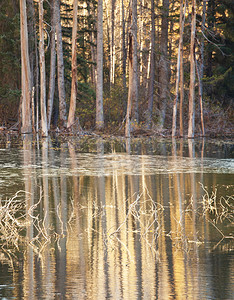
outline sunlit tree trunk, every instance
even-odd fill
[[[34,5],[34,1],[32,0],[27,0],[27,4],[28,22],[28,27],[29,47],[29,53],[31,72],[31,76],[30,74],[31,82],[31,109],[32,115],[31,113],[32,119],[32,127],[33,131],[35,127],[35,112],[34,93],[35,89],[34,84],[34,80],[35,60],[35,50],[36,52],[35,45],[36,47],[35,41],[36,37],[35,20]]]
[[[189,139],[194,137],[195,117],[195,42],[196,22],[196,0],[192,0],[192,11],[191,30],[190,59],[190,77],[189,98],[189,116],[188,131],[188,135]]]
[[[22,122],[21,133],[28,133],[32,132],[31,115],[31,109],[30,105],[31,101],[31,74],[29,61],[28,38],[27,20],[26,9],[26,0],[20,0],[20,22],[21,44],[21,78],[22,100]]]
[[[201,46],[200,50],[201,54],[200,69],[198,65],[197,66],[197,71],[199,83],[199,93],[200,111],[201,122],[202,132],[202,136],[205,136],[204,115],[203,117],[203,82],[202,82],[204,71],[204,37],[202,34],[201,41]],[[206,13],[206,4],[207,0],[203,0],[203,4],[202,21],[202,26],[201,30],[204,31],[205,27]]]
[[[39,0],[39,47],[40,67],[40,95],[41,115],[41,130],[42,136],[47,136],[48,134],[47,122],[46,107],[46,80],[45,65],[45,61],[44,40],[43,20],[43,16],[44,12],[43,5],[44,0]]]
[[[132,4],[130,10],[131,24],[129,32],[129,80],[128,101],[126,119],[125,136],[130,138],[131,128],[134,124],[138,123],[138,83],[137,60],[137,0],[132,0]]]
[[[180,121],[179,119],[180,125],[180,137],[184,136],[183,135],[183,111],[184,93],[184,76],[183,59],[183,46],[180,50],[181,54],[180,57],[180,109]]]
[[[52,13],[51,20],[51,47],[50,66],[50,72],[49,89],[48,98],[47,109],[48,129],[50,131],[52,113],[53,107],[54,97],[55,87],[56,67],[56,50],[55,31],[55,20],[54,1],[56,0],[52,0],[51,3],[51,15]]]
[[[89,32],[90,47],[91,55],[91,59],[92,63],[90,71],[92,87],[96,89],[96,66],[95,66],[94,62],[96,62],[96,49],[94,45],[96,41],[95,40],[94,32],[92,31]],[[88,1],[87,5],[88,17],[91,18],[94,13],[94,9]]]
[[[60,126],[65,127],[67,122],[66,111],[65,91],[64,70],[63,50],[62,33],[61,21],[60,12],[60,0],[55,0],[54,3],[54,11],[55,15],[56,31],[57,51],[57,64],[58,82],[59,102],[59,108]]]
[[[126,90],[126,63],[127,57],[126,50],[126,46],[125,37],[126,39],[125,32],[125,16],[124,1],[122,0],[122,4],[121,8],[122,12],[122,73],[123,89]]]
[[[161,33],[160,50],[161,56],[160,54],[159,69],[159,102],[160,100],[159,106],[160,110],[159,123],[160,128],[164,127],[165,118],[169,88],[169,74],[168,53],[168,28],[169,6],[169,0],[163,0],[162,17]]]
[[[111,0],[111,37],[110,54],[110,86],[112,87],[113,83],[114,85],[115,73],[115,6],[116,0]]]
[[[76,45],[77,37],[77,18],[78,4],[78,0],[74,0],[73,3],[73,19],[72,38],[72,77],[71,92],[70,105],[67,128],[68,126],[68,128],[72,126],[74,124],[75,120],[76,101],[77,93],[77,55],[76,53],[77,49]]]
[[[154,55],[155,49],[155,5],[154,0],[151,0],[151,27],[152,25],[151,32],[151,43],[150,62],[150,74],[148,92],[148,108],[146,118],[146,124],[148,129],[151,127],[152,119],[153,104],[154,94],[154,89],[155,69],[155,57]]]
[[[180,30],[179,43],[177,59],[177,64],[176,83],[176,93],[174,101],[173,110],[172,130],[172,136],[173,138],[176,134],[176,130],[177,108],[177,104],[179,96],[179,91],[180,75],[181,75],[180,71],[181,65],[181,60],[184,58],[181,56],[182,52],[181,50],[183,47],[183,36],[184,26],[186,7],[186,0],[184,5],[183,1],[184,3],[184,0],[181,0],[180,7],[180,19],[179,26]]]
[[[102,0],[98,0],[98,6],[97,27],[97,75],[96,96],[96,128],[100,130],[101,129],[103,129],[104,125],[103,103],[103,2]]]

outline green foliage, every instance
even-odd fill
[[[234,89],[234,84],[233,86],[234,78],[234,9],[233,2],[228,0],[220,1],[215,0],[212,8],[216,13],[210,14],[208,10],[208,20],[212,30],[213,34],[208,36],[208,37],[211,42],[207,43],[206,49],[206,53],[212,57],[212,65],[211,74],[206,74],[209,75],[204,78],[205,87],[208,94],[214,101],[222,103],[225,105],[229,105],[230,101],[233,101]]]
[[[3,106],[9,102],[17,104],[19,99],[20,93],[20,42],[19,19],[19,9],[16,3],[14,8],[12,8],[12,4],[7,1],[2,1],[1,5],[0,18],[0,79],[1,77],[0,86],[0,105],[3,111]]]

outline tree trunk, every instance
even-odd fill
[[[44,0],[39,0],[39,47],[40,67],[40,95],[41,115],[41,133],[43,137],[48,136],[47,120],[46,109],[46,83],[45,62],[44,41],[43,16],[44,12],[43,5]]]
[[[124,92],[126,89],[126,64],[127,56],[126,51],[125,34],[125,14],[124,5],[124,1],[122,0],[122,7],[121,5],[122,11],[122,74],[123,72],[122,76],[123,86]]]
[[[155,67],[155,58],[154,54],[155,50],[155,5],[154,0],[151,0],[151,27],[152,25],[151,32],[151,43],[150,62],[150,76],[149,80],[148,97],[148,108],[146,118],[146,124],[148,129],[150,129],[151,128],[152,118],[153,105],[154,91],[154,87]]]
[[[184,26],[186,7],[186,0],[184,5],[183,1],[184,3],[184,0],[181,0],[180,7],[180,19],[179,26],[180,30],[179,43],[177,60],[177,64],[176,83],[176,93],[173,106],[173,112],[172,131],[172,136],[173,138],[176,134],[176,129],[177,109],[177,105],[179,94],[180,73],[181,62],[181,59],[183,59],[182,55],[181,57],[182,52],[181,50],[183,47],[183,38]]]
[[[168,53],[168,27],[169,5],[169,0],[163,0],[162,22],[161,29],[161,45],[160,50],[161,54],[159,64],[159,101],[160,101],[159,105],[160,113],[159,119],[159,123],[160,129],[164,127],[165,118],[169,88],[169,74]]]
[[[132,0],[132,5],[130,9],[131,26],[129,32],[129,80],[128,101],[126,119],[125,136],[130,138],[131,131],[133,126],[135,126],[138,121],[138,83],[137,60],[137,0]]]
[[[110,86],[111,88],[114,83],[115,75],[115,4],[116,0],[111,0],[111,35],[110,60]]]
[[[99,130],[103,129],[104,125],[103,104],[103,2],[102,0],[98,0],[98,6],[97,27],[97,75],[96,96],[96,128]]]
[[[26,12],[26,0],[20,0],[20,21],[21,43],[21,72],[22,106],[22,122],[21,133],[32,133],[31,114],[31,109],[30,105],[31,101],[31,76],[29,60],[28,41],[27,17]]]
[[[195,60],[196,66],[197,75],[198,79],[199,92],[199,96],[200,112],[201,123],[202,133],[203,138],[205,135],[204,121],[203,114],[203,108],[202,91],[202,83],[201,76],[197,60]]]
[[[191,30],[191,34],[190,55],[190,78],[189,99],[189,114],[188,133],[188,138],[192,138],[194,137],[195,117],[195,42],[196,22],[196,0],[192,0],[192,11]]]
[[[73,19],[72,38],[72,79],[71,92],[70,105],[67,128],[71,127],[74,124],[75,120],[76,101],[77,93],[77,52],[76,54],[77,49],[76,45],[77,37],[77,16],[78,6],[78,2],[79,1],[75,0],[73,2]]]
[[[181,54],[180,65],[180,137],[184,136],[183,135],[183,109],[184,93],[184,76],[183,59],[183,46],[180,50]]]
[[[49,89],[48,98],[47,109],[48,129],[50,131],[52,113],[53,107],[54,96],[55,88],[56,66],[56,50],[55,31],[55,20],[54,1],[56,0],[52,0],[51,8],[51,12],[52,16],[51,17],[51,47],[50,66],[50,72]]]
[[[66,123],[67,119],[66,114],[66,110],[65,91],[64,70],[63,50],[62,33],[61,21],[60,12],[60,0],[55,0],[54,3],[54,7],[56,27],[57,48],[57,62],[58,82],[59,102],[59,108],[60,126],[62,127],[66,127]]]

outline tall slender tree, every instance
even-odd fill
[[[125,13],[124,4],[124,0],[121,0],[121,10],[122,14],[121,18],[122,24],[122,79],[124,92],[126,89],[126,64],[127,58],[126,47],[126,43],[125,38],[126,40],[125,23]]]
[[[191,31],[190,52],[190,77],[189,98],[189,113],[188,132],[188,138],[192,138],[194,137],[195,119],[195,44],[196,24],[196,0],[192,0],[192,4],[191,23]]]
[[[55,20],[54,1],[56,0],[51,0],[51,40],[50,69],[49,89],[48,96],[47,109],[48,129],[49,130],[50,130],[52,114],[54,98],[55,88],[56,68],[56,50],[55,31]]]
[[[97,73],[96,94],[96,128],[100,130],[103,129],[104,125],[103,103],[103,0],[98,0],[98,4],[97,25]]]
[[[177,110],[177,106],[179,95],[179,87],[180,79],[181,71],[180,73],[181,64],[181,60],[183,59],[181,50],[183,47],[183,38],[184,26],[186,7],[186,0],[184,4],[184,0],[181,0],[180,5],[180,17],[179,26],[180,30],[179,37],[179,44],[177,58],[177,64],[176,83],[176,94],[174,99],[173,110],[172,130],[172,136],[173,138],[176,134],[176,128]]]
[[[39,47],[40,67],[40,95],[41,115],[41,130],[42,136],[48,136],[47,118],[46,111],[46,82],[45,61],[44,40],[44,27],[43,29],[44,23],[44,13],[43,4],[44,0],[39,0]]]
[[[148,91],[148,108],[146,118],[146,124],[148,129],[151,128],[152,118],[153,105],[154,93],[154,89],[155,69],[155,54],[154,56],[155,48],[155,5],[154,0],[151,0],[151,43],[150,62],[150,73]]]
[[[29,60],[28,39],[27,19],[26,8],[26,0],[20,0],[20,22],[21,44],[21,73],[22,103],[22,122],[21,133],[32,133],[31,114],[31,109],[30,105],[31,101],[31,73]]]
[[[74,124],[75,120],[76,101],[77,93],[77,49],[76,45],[77,39],[77,16],[78,6],[78,2],[79,1],[75,0],[73,2],[73,18],[72,37],[72,80],[71,89],[70,106],[68,120],[67,126],[68,128],[72,126]]]
[[[132,0],[130,10],[130,23],[131,23],[129,31],[129,80],[128,99],[126,119],[125,134],[126,137],[130,137],[131,131],[133,126],[138,120],[138,80],[137,47],[137,0]]]
[[[168,52],[168,28],[169,6],[169,0],[163,0],[162,15],[161,31],[160,48],[159,72],[159,104],[160,112],[159,121],[159,125],[161,128],[164,127],[165,118],[166,112],[167,102],[169,90],[169,73]]]
[[[60,125],[65,128],[67,120],[66,111],[66,100],[65,90],[64,69],[64,64],[63,51],[62,30],[61,24],[60,7],[60,0],[54,0],[54,11],[55,15],[56,33],[56,38],[57,44],[56,42],[57,50],[57,65],[58,81],[59,101],[59,109]]]

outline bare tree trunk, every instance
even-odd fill
[[[173,110],[172,136],[173,138],[176,134],[176,129],[177,109],[177,105],[179,94],[180,73],[181,61],[182,58],[183,60],[183,57],[181,57],[182,52],[181,50],[183,47],[183,38],[184,26],[186,7],[186,0],[184,5],[183,1],[184,2],[185,1],[181,0],[180,7],[180,20],[179,24],[180,32],[179,43],[177,60],[177,64],[176,83],[176,93],[174,101]]]
[[[183,109],[184,93],[184,76],[183,59],[183,46],[180,50],[181,54],[180,65],[180,137],[184,136],[183,135]]]
[[[155,48],[155,5],[154,0],[151,0],[151,27],[152,25],[151,32],[151,43],[150,62],[150,76],[149,80],[148,97],[148,108],[146,118],[146,125],[149,130],[151,128],[152,118],[153,105],[154,93],[154,87],[155,67],[155,54],[154,56]]]
[[[122,73],[123,82],[123,86],[124,92],[126,89],[126,64],[127,56],[126,51],[125,34],[125,14],[124,5],[124,1],[122,0],[122,7],[121,5],[122,11],[122,69],[123,75]]]
[[[94,63],[95,61],[96,63],[96,50],[94,45],[95,43],[95,39],[94,32],[92,31],[90,31],[89,34],[90,47],[91,55],[91,59],[92,63],[90,73],[91,77],[91,81],[92,87],[96,89],[96,67]],[[91,9],[90,4],[88,1],[87,4],[88,17],[91,18],[94,13],[94,10],[92,6],[92,12]]]
[[[97,31],[97,75],[96,96],[96,128],[100,130],[103,129],[104,125],[103,104],[103,0],[98,0],[98,4]]]
[[[192,11],[191,30],[190,59],[190,78],[189,99],[189,114],[188,133],[188,138],[192,138],[194,137],[195,119],[195,42],[196,22],[196,0],[192,0]]]
[[[44,44],[44,40],[43,19],[43,15],[44,11],[43,8],[43,4],[44,0],[39,0],[39,39],[40,37],[39,43],[39,47],[40,67],[40,95],[41,115],[41,130],[42,136],[48,136],[47,120],[46,109],[46,84],[45,63],[45,59]]]
[[[160,128],[164,127],[165,118],[169,88],[169,74],[168,53],[168,28],[169,6],[169,0],[163,0],[163,4],[161,32],[161,48],[160,50],[161,54],[159,64],[159,102],[160,100],[159,106],[160,110],[159,123]]]
[[[195,60],[196,66],[197,75],[198,79],[199,92],[199,96],[200,112],[201,123],[202,133],[203,138],[205,135],[204,121],[203,114],[203,108],[202,91],[202,82],[201,78],[198,64],[197,60]]]
[[[61,21],[60,12],[60,0],[55,0],[54,3],[54,8],[56,24],[56,28],[57,48],[57,61],[58,81],[59,101],[59,110],[60,124],[62,127],[66,127],[66,123],[67,119],[66,114],[66,110],[65,91],[64,70],[63,50],[62,35]]]
[[[137,0],[132,0],[132,7],[130,8],[131,26],[129,32],[129,80],[128,101],[126,119],[125,136],[130,138],[131,127],[138,123],[138,83],[137,60]]]
[[[70,105],[67,128],[68,126],[68,128],[72,126],[74,124],[75,120],[76,101],[77,93],[77,56],[76,52],[77,30],[77,16],[78,6],[78,2],[79,1],[75,0],[73,2],[73,19],[72,38],[72,79],[71,92]]]
[[[200,50],[201,54],[200,69],[197,65],[197,69],[199,84],[199,89],[200,109],[201,123],[202,131],[202,135],[205,136],[204,118],[203,113],[203,99],[202,101],[203,95],[203,82],[202,82],[204,71],[204,37],[202,34],[201,41],[201,48]],[[203,0],[203,4],[202,21],[202,26],[201,30],[203,31],[205,29],[206,11],[206,4],[207,0]]]
[[[31,114],[31,106],[30,108],[31,100],[31,76],[29,60],[28,39],[27,19],[26,10],[26,0],[20,0],[20,21],[21,43],[21,75],[22,97],[22,122],[21,133],[32,133]]]
[[[116,0],[111,0],[111,36],[110,53],[110,86],[111,88],[114,83],[115,75],[115,6]]]
[[[51,19],[51,47],[50,66],[50,71],[49,90],[48,95],[47,112],[48,126],[48,130],[50,130],[52,113],[53,107],[54,98],[55,86],[56,66],[56,50],[55,31],[55,20],[54,1],[56,0],[52,0],[51,8],[51,12],[52,16]]]

